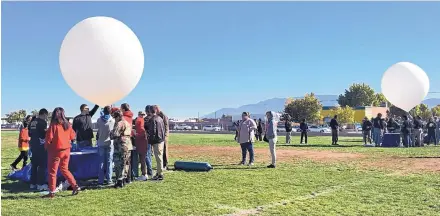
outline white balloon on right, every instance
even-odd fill
[[[400,62],[391,66],[384,74],[382,78],[381,85],[382,92],[388,101],[395,106],[400,108],[405,111],[408,112],[413,108],[418,105],[424,100],[428,93],[430,85],[429,78],[422,68],[412,63],[408,62]]]

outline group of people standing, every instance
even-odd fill
[[[27,166],[27,156],[31,150],[31,182],[30,189],[47,190],[50,192],[43,197],[53,198],[56,190],[57,176],[58,169],[61,171],[62,175],[68,182],[72,188],[72,195],[77,195],[80,190],[80,188],[68,168],[70,157],[71,141],[75,139],[76,134],[71,125],[67,119],[63,108],[58,107],[53,110],[49,127],[47,122],[48,116],[48,111],[44,108],[39,111],[38,116],[26,116],[19,134],[18,145],[20,152],[19,157],[10,165],[13,170],[17,169],[16,165],[23,159],[23,167]],[[48,173],[46,182],[46,169]]]
[[[362,124],[362,130],[364,142],[366,146],[368,141],[373,146],[381,146],[383,139],[384,133],[400,133],[401,135],[403,147],[419,147],[424,146],[425,142],[429,145],[432,141],[436,146],[439,142],[440,128],[440,123],[438,117],[432,117],[424,124],[421,117],[416,115],[415,119],[408,115],[404,115],[396,119],[395,117],[383,118],[380,112],[375,118],[369,119],[365,117]],[[423,135],[425,129],[427,133],[426,140]]]
[[[271,163],[266,167],[271,168],[276,168],[276,145],[278,137],[277,132],[277,123],[275,119],[275,113],[269,110],[266,114],[267,121],[264,125],[260,118],[257,125],[255,120],[251,119],[249,112],[242,112],[242,120],[238,123],[236,133],[236,141],[240,144],[242,152],[242,159],[239,165],[245,165],[247,153],[249,152],[249,161],[248,166],[252,166],[254,163],[254,150],[253,145],[258,138],[261,138],[260,141],[263,140],[269,143],[269,148],[271,156]]]
[[[120,108],[105,106],[97,122],[98,130],[96,137],[100,161],[98,183],[100,185],[112,185],[116,188],[123,187],[137,176],[137,180],[146,181],[150,177],[154,180],[160,181],[164,179],[163,173],[168,167],[168,137],[169,133],[168,118],[157,105],[148,105],[145,109],[145,113],[141,111],[136,119],[133,119],[133,115],[128,104],[124,103]],[[63,176],[72,188],[72,195],[78,194],[80,188],[68,168],[72,144],[76,139],[76,145],[80,148],[92,146],[94,136],[91,117],[97,112],[99,106],[95,105],[91,111],[86,104],[80,106],[81,114],[75,117],[72,124],[67,119],[63,108],[58,107],[53,110],[49,127],[47,121],[49,112],[44,108],[39,111],[38,116],[26,116],[20,129],[18,144],[20,153],[18,157],[10,166],[15,171],[19,162],[23,159],[23,167],[27,166],[28,155],[31,155],[31,171],[30,188],[42,191],[49,190],[49,194],[43,197],[52,198],[61,186],[57,187],[57,173],[59,168]],[[152,162],[152,151],[154,153],[157,164],[157,173],[153,177]],[[138,162],[140,158],[142,176],[138,176]],[[116,176],[116,182],[112,181],[113,168]],[[48,173],[46,182],[46,168]]]

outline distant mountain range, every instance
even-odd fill
[[[250,112],[253,118],[260,118],[260,116],[264,116],[264,113],[269,110],[278,112],[279,111],[283,111],[286,100],[286,98],[273,98],[266,100],[262,101],[255,104],[249,104],[241,106],[237,108],[223,108],[202,117],[203,118],[216,118],[214,117],[220,118],[223,114],[228,115],[232,115],[234,120],[241,118],[241,113],[244,111]],[[338,104],[337,100],[339,95],[315,95],[320,101],[323,106],[334,106]],[[432,107],[436,106],[440,104],[440,98],[431,98],[424,100],[424,104],[428,105],[428,107]],[[295,99],[299,99],[304,97],[295,97]]]

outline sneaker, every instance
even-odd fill
[[[147,181],[148,179],[148,177],[146,176],[141,176],[136,179],[138,181]]]
[[[117,182],[114,186],[114,188],[120,188],[124,187],[124,185],[123,180],[117,180]]]
[[[63,184],[61,183],[56,187],[55,192],[55,193],[63,191]]]
[[[130,184],[132,183],[130,179],[128,178],[127,178],[123,181],[126,181],[123,183]]]
[[[54,198],[55,194],[51,192],[49,192],[49,193],[41,197],[43,198],[47,198],[51,199]]]
[[[255,164],[252,162],[247,165],[249,166],[253,166]]]
[[[164,179],[163,175],[157,175],[153,177],[152,180],[157,181],[162,181]]]
[[[48,191],[48,185],[46,184],[42,185],[37,185],[37,190],[42,191]]]
[[[268,168],[275,168],[276,166],[272,164],[268,166],[266,167]]]
[[[73,187],[72,196],[78,195],[79,191],[81,191],[81,188],[77,185]]]
[[[37,189],[37,185],[31,184],[30,187],[30,189]]]

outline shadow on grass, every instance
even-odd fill
[[[358,147],[362,147],[362,145],[330,145],[312,144],[280,144],[276,146],[289,147],[305,147],[303,148],[312,147],[329,148],[347,148]]]
[[[30,193],[34,193],[37,191],[33,191],[29,189],[29,185],[26,183],[19,181],[9,181],[6,183],[2,183],[1,186],[2,191],[6,193],[12,193],[12,194],[29,192]],[[3,197],[2,198],[3,200]]]

